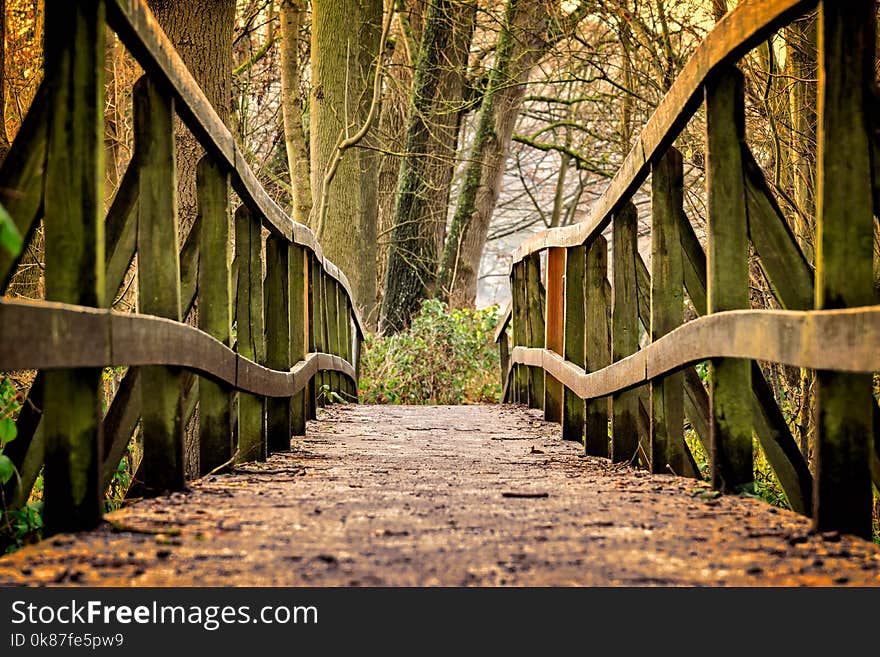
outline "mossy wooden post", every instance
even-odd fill
[[[96,307],[104,307],[104,236],[102,216],[103,204],[104,148],[103,137],[104,3],[100,0],[75,2],[53,2],[46,7],[46,77],[52,89],[53,111],[49,117],[44,206],[45,247],[45,286],[47,300]],[[47,533],[93,528],[100,521],[102,496],[99,455],[101,450],[101,369],[47,370],[44,383],[44,411],[46,454],[44,499],[45,505],[44,523]],[[59,334],[59,350],[64,336]]]
[[[289,348],[291,366],[304,359],[309,345],[309,318],[310,312],[308,294],[308,265],[309,257],[304,247],[297,244],[290,244],[288,257],[289,275],[289,312],[288,319],[290,344]],[[306,420],[308,416],[308,398],[309,386],[295,395],[290,400],[290,430],[292,436],[305,436]]]
[[[565,327],[565,292],[566,248],[550,248],[548,252],[546,285],[545,328],[545,348],[563,356],[565,349],[564,333]],[[544,382],[544,417],[546,421],[562,422],[562,409],[563,385],[550,375],[545,373]]]
[[[287,372],[291,366],[291,331],[296,330],[297,324],[290,324],[290,275],[288,259],[289,251],[288,242],[277,235],[269,234],[266,239],[266,272],[264,290],[266,367]],[[267,454],[289,450],[291,435],[291,399],[283,397],[268,397],[266,401],[266,446]]]
[[[874,3],[870,0],[842,0],[822,3],[819,16],[820,51],[819,88],[820,135],[818,156],[816,308],[825,310],[876,304],[872,283],[873,233],[870,143],[867,128],[874,60]],[[870,539],[872,498],[870,472],[873,400],[871,375],[817,371],[817,466],[814,493],[814,526],[820,530],[836,530]]]
[[[586,246],[576,246],[567,248],[565,276],[565,297],[564,358],[580,366],[585,362],[585,309],[584,288],[586,253]],[[585,421],[585,401],[572,391],[566,388],[564,392],[563,404],[562,439],[583,442]]]
[[[525,281],[526,285],[525,296],[527,341],[527,346],[534,348],[544,348],[545,322],[544,314],[545,304],[545,296],[541,278],[540,254],[536,252],[529,255],[525,258]],[[541,367],[529,367],[529,405],[533,408],[543,408],[544,398],[544,373]]]
[[[627,202],[614,216],[612,227],[613,262],[612,363],[636,353],[639,346],[639,330],[636,261],[638,250],[637,238],[638,218],[636,207],[632,202]],[[611,457],[614,462],[635,462],[638,448],[638,389],[631,389],[612,395],[612,440]]]
[[[498,341],[500,369],[500,383],[503,395],[506,386],[509,389],[507,381],[508,372],[510,368],[510,353],[509,340],[506,327],[499,336]],[[508,401],[506,398],[501,401]]]
[[[708,203],[707,308],[709,313],[749,308],[749,276],[748,269],[749,247],[743,162],[744,120],[743,77],[739,70],[731,65],[708,80],[706,86],[707,142],[707,165],[706,174]],[[738,492],[753,482],[752,428],[751,417],[751,362],[743,359],[713,359],[710,370],[710,398],[712,461],[712,480],[714,488],[727,492]]]
[[[261,224],[245,205],[240,205],[235,214],[235,246],[239,265],[237,281],[236,322],[237,351],[241,356],[262,364],[265,360],[262,277],[262,261]],[[236,462],[240,463],[255,460],[264,460],[266,456],[265,425],[265,398],[241,391],[238,400],[238,445]]]
[[[340,318],[341,336],[341,356],[348,362],[353,365],[354,357],[352,346],[352,309],[350,301],[341,284],[338,288],[339,299],[339,303],[341,310]],[[349,401],[356,401],[357,397],[357,391],[353,381],[346,376],[342,376],[343,388]]]
[[[513,346],[528,346],[526,319],[526,306],[525,263],[522,261],[513,265],[511,273],[512,311]],[[528,404],[528,369],[522,365],[515,365],[512,374],[511,390],[512,402],[517,403]]]
[[[684,305],[682,249],[679,234],[680,215],[683,211],[683,161],[680,153],[671,147],[664,156],[652,166],[651,284],[650,301],[650,336],[652,343],[680,326],[683,320]],[[684,421],[684,379],[681,371],[651,380],[649,388],[651,412],[650,419],[651,471],[655,473],[690,474],[683,431]]]
[[[309,264],[308,292],[309,298],[309,352],[315,353],[323,351],[323,313],[321,301],[321,281],[323,270],[320,262],[314,254],[308,256]],[[316,419],[317,408],[323,405],[323,400],[321,396],[321,387],[323,376],[322,372],[317,372],[311,379],[309,384],[310,406],[310,419]]]
[[[607,240],[601,235],[595,235],[586,246],[585,285],[585,371],[590,372],[597,371],[609,365],[611,356],[607,307],[608,301],[605,288],[607,277]],[[585,454],[604,457],[609,456],[608,421],[608,401],[606,397],[586,400],[586,423]]]
[[[197,192],[200,220],[198,285],[198,324],[200,329],[211,335],[225,345],[231,347],[231,254],[229,190],[229,175],[209,156],[204,156],[197,166]],[[199,472],[204,475],[229,460],[232,455],[232,434],[231,391],[228,386],[203,378],[199,381]]]
[[[340,331],[338,297],[337,289],[339,284],[329,274],[325,280],[325,301],[327,328],[327,352],[335,355],[340,355]],[[340,372],[328,372],[330,391],[338,395],[341,391],[342,378]],[[329,401],[334,401],[333,396]]]
[[[176,173],[173,101],[145,76],[135,84],[133,93],[135,150],[134,157],[138,171],[137,238],[138,268],[138,295],[140,312],[181,321],[180,270],[177,242],[178,229],[176,187]],[[184,433],[180,369],[161,366],[143,366],[140,371],[141,411],[143,437],[142,484],[146,495],[156,495],[184,489],[185,485],[184,452]]]

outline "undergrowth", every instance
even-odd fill
[[[480,310],[450,309],[443,303],[434,299],[425,301],[408,330],[389,336],[368,336],[365,341],[361,367],[360,388],[362,401],[366,403],[391,404],[464,404],[497,402],[500,396],[499,355],[492,336],[498,320],[498,310],[495,306]]]

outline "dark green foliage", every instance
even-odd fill
[[[496,306],[481,310],[449,309],[444,303],[431,299],[423,302],[421,309],[408,330],[386,337],[368,336],[364,344],[360,382],[361,398],[364,403],[417,404],[450,404],[499,402],[500,386],[498,379],[499,355],[493,340],[493,332],[498,320]]]

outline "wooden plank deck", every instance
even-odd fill
[[[561,440],[559,425],[544,422],[540,411],[511,406],[410,407],[346,405],[327,408],[290,453],[275,454],[264,464],[245,464],[232,474],[212,476],[193,484],[189,492],[142,502],[108,515],[108,522],[94,532],[60,535],[0,559],[0,585],[196,586],[261,585],[299,586],[412,585],[880,585],[880,546],[853,537],[809,534],[809,520],[754,499],[714,495],[703,482],[635,471],[601,458],[581,456],[578,444]]]

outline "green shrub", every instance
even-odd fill
[[[409,330],[390,336],[368,336],[365,341],[361,365],[360,389],[364,403],[417,404],[456,404],[498,402],[500,394],[499,357],[492,335],[498,320],[497,307],[475,310],[450,309],[439,300],[426,300]]]

